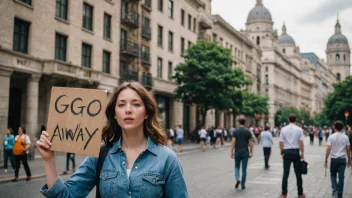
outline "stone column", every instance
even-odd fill
[[[38,124],[38,113],[39,93],[39,85],[40,75],[35,75],[31,74],[33,75],[28,79],[27,89],[26,104],[26,122],[25,127],[26,125],[27,134],[30,136],[32,144],[31,149],[30,155],[30,159],[34,159],[35,153],[34,154],[35,145],[37,138],[37,133],[39,129]]]
[[[0,68],[0,85],[1,83],[0,90],[0,141],[3,142],[3,136],[5,131],[6,131],[8,124],[8,115],[9,107],[10,87],[10,78],[13,71],[5,69]],[[0,161],[2,164],[3,159],[3,155],[1,155],[0,157]],[[3,146],[2,143],[1,146]]]

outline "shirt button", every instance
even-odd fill
[[[156,182],[156,180],[154,178],[153,181],[154,185]]]
[[[108,175],[106,175],[105,174],[104,179],[107,179]]]
[[[122,163],[124,166],[126,162],[124,161]]]
[[[138,169],[138,166],[135,166],[135,169]]]
[[[130,190],[128,193],[130,196],[132,194]]]
[[[121,174],[124,175],[124,173]]]

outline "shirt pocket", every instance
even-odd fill
[[[102,197],[112,197],[116,196],[117,193],[118,177],[120,174],[120,172],[115,170],[102,170],[100,174],[100,190]]]
[[[165,182],[164,176],[156,173],[144,173],[142,176],[142,183],[141,194],[141,198],[158,198],[163,197],[164,192],[164,188]]]

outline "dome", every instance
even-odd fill
[[[256,5],[250,12],[247,19],[247,22],[250,22],[258,20],[266,20],[272,22],[272,17],[269,11],[266,7],[263,6],[262,0],[257,0],[257,4]]]
[[[329,38],[328,43],[328,45],[337,44],[343,44],[348,45],[348,41],[346,37],[342,34],[341,30],[341,26],[339,22],[339,20],[337,20],[337,22],[335,26],[335,34]]]
[[[295,45],[295,41],[294,40],[291,36],[287,34],[287,30],[285,25],[284,23],[282,30],[282,35],[279,37],[278,44],[285,45]]]

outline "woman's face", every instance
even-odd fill
[[[10,135],[11,133],[12,132],[8,129],[7,128],[6,135]]]
[[[23,134],[23,131],[21,127],[19,127],[18,130],[18,134],[21,135]]]
[[[117,98],[115,109],[115,118],[123,130],[139,129],[137,128],[143,127],[143,123],[144,121],[147,117],[146,110],[143,102],[141,98],[138,94],[137,92],[132,89],[128,88],[127,88],[120,92],[120,93]]]

